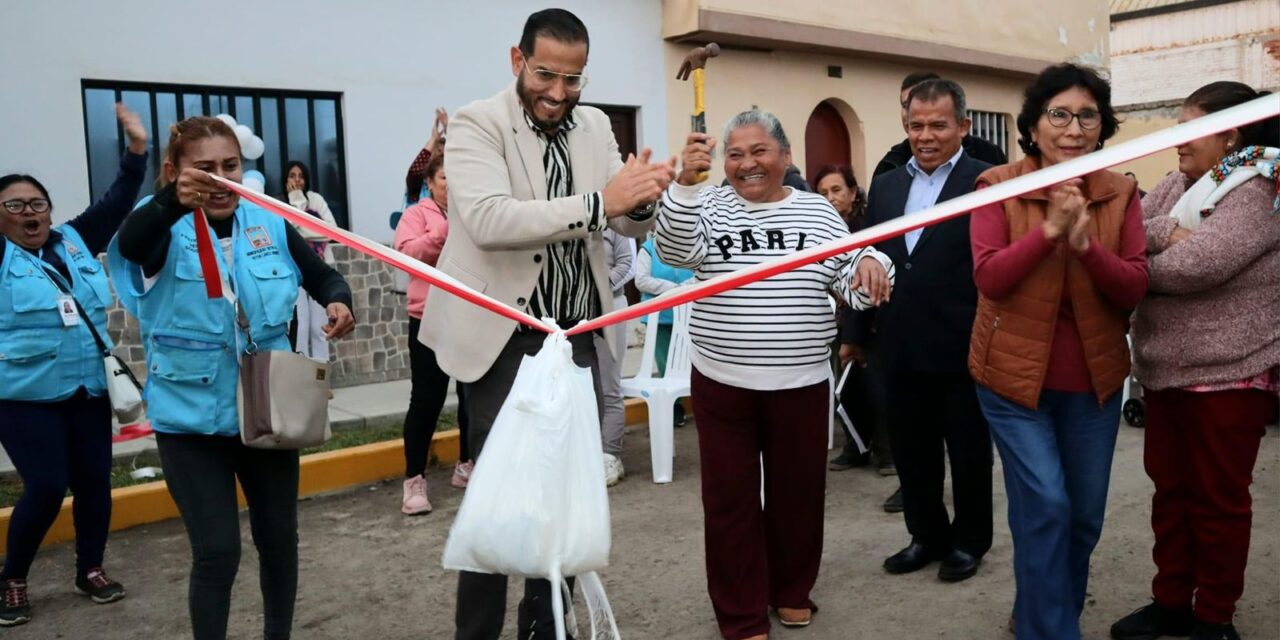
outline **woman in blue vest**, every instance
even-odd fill
[[[111,274],[122,304],[138,318],[147,361],[146,399],[167,485],[186,527],[193,552],[188,604],[195,640],[225,639],[232,587],[240,561],[240,534],[236,487],[237,479],[247,500],[254,543],[259,553],[265,639],[282,639],[290,637],[298,574],[297,498],[299,474],[298,451],[249,449],[239,439],[236,391],[243,334],[238,330],[231,302],[208,296],[198,253],[193,209],[202,208],[209,220],[208,229],[218,247],[214,256],[221,278],[238,299],[259,350],[289,350],[288,329],[300,286],[326,309],[330,322],[323,328],[330,340],[348,334],[353,327],[350,289],[342,277],[310,248],[300,235],[281,218],[239,198],[210,177],[211,173],[239,183],[242,175],[241,151],[233,130],[213,117],[193,117],[172,126],[163,168],[164,187],[128,217],[110,249]]]
[[[5,596],[0,606],[0,627],[29,622],[31,614],[27,593],[27,576],[35,554],[59,512],[68,488],[72,491],[76,541],[76,590],[102,605],[125,597],[125,589],[101,570],[110,522],[111,408],[106,395],[102,355],[86,323],[86,316],[109,346],[106,310],[113,301],[106,273],[97,259],[131,208],[146,173],[147,132],[136,115],[117,104],[117,116],[129,141],[117,177],[100,200],[68,223],[51,227],[53,205],[47,189],[32,176],[16,174],[0,177],[0,439],[23,482],[23,494],[15,506],[8,531],[5,562],[0,574]],[[80,315],[65,290],[84,308],[85,316]],[[70,314],[61,312],[65,301]]]
[[[649,238],[642,246],[642,250],[637,254],[635,284],[642,295],[642,300],[647,300],[662,294],[694,278],[692,270],[668,266],[657,257],[653,238]],[[659,376],[665,375],[669,347],[674,315],[672,310],[668,309],[659,313],[659,324],[654,354]],[[674,422],[676,426],[685,426],[686,416],[682,402],[677,399],[674,409]],[[647,323],[647,317],[641,321]]]

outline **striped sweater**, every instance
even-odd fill
[[[690,337],[695,347],[691,360],[700,373],[724,384],[755,390],[776,390],[803,387],[828,379],[830,346],[836,335],[836,322],[828,291],[843,297],[857,310],[871,307],[864,291],[847,294],[858,261],[867,256],[879,260],[893,280],[893,261],[869,246],[694,302],[690,323]],[[693,269],[699,282],[847,236],[848,228],[830,204],[822,196],[793,189],[787,198],[774,203],[752,203],[741,199],[731,187],[688,187],[673,183],[660,200],[656,247],[661,260],[672,266]]]

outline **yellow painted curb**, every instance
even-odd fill
[[[302,456],[300,464],[299,496],[303,497],[341,490],[402,475],[404,466],[403,440],[399,439]],[[111,531],[117,531],[178,517],[177,508],[170,496],[165,482],[161,480],[112,490],[112,510]],[[456,463],[459,453],[459,434],[457,429],[434,434],[430,455],[442,466]],[[45,537],[42,546],[75,540],[71,506],[73,498],[66,498],[57,518]],[[641,399],[628,399],[625,406],[625,417],[628,425],[647,425],[647,406]],[[0,553],[4,553],[13,507],[0,509]],[[692,405],[685,399],[686,409]],[[240,505],[245,505],[241,494]]]
[[[404,469],[403,440],[399,439],[302,456],[300,464],[299,496],[304,497],[343,489],[402,475]],[[112,507],[111,532],[178,517],[177,508],[170,496],[165,482],[161,480],[112,490]],[[42,547],[75,539],[71,506],[73,498],[66,498],[54,523],[42,542]],[[457,429],[434,434],[431,453],[440,465],[451,464],[457,461],[459,440]],[[0,509],[0,553],[4,553],[13,507]],[[240,505],[245,504],[241,494]]]

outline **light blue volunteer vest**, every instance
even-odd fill
[[[654,241],[651,237],[642,245],[642,249],[650,254],[651,261],[651,277],[674,282],[679,284],[693,277],[692,270],[672,267],[662,262],[657,255]],[[659,325],[671,325],[674,320],[673,312],[670,308],[661,312],[659,316]],[[654,298],[653,294],[642,293],[642,301]],[[647,315],[642,321],[647,323]]]
[[[64,326],[58,304],[61,293],[49,278],[55,278],[72,291],[108,346],[112,346],[106,330],[107,322],[106,309],[111,304],[112,296],[106,272],[75,229],[67,224],[50,231],[61,235],[61,241],[53,244],[53,250],[67,266],[72,276],[70,284],[50,265],[18,245],[11,243],[0,266],[0,400],[51,402],[67,399],[83,386],[92,397],[105,394],[105,379],[102,355],[83,320],[72,327]]]
[[[231,436],[238,435],[236,396],[240,354],[244,346],[244,337],[237,327],[234,308],[225,298],[209,299],[197,251],[194,217],[187,214],[171,227],[169,249],[164,266],[147,289],[140,266],[123,258],[114,239],[108,250],[111,275],[122,304],[138,319],[146,354],[147,378],[144,394],[149,418],[156,432]],[[284,220],[242,199],[234,215],[233,247],[234,265],[228,266],[211,228],[220,273],[230,282],[247,317],[253,340],[259,351],[290,349],[287,334],[302,277],[289,253]]]

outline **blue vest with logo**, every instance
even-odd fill
[[[651,237],[642,245],[642,249],[650,254],[651,272],[651,277],[669,281],[679,284],[693,277],[692,270],[672,267],[662,262],[656,252],[654,241]],[[668,309],[661,312],[659,316],[659,324],[668,325],[673,324],[674,318],[672,310]],[[642,301],[656,297],[647,293],[642,293]],[[647,323],[647,315],[642,321]]]
[[[52,248],[67,266],[72,276],[70,283],[50,265],[25,249],[11,243],[0,266],[0,400],[51,402],[67,399],[82,387],[93,397],[105,394],[105,377],[101,353],[83,320],[70,327],[64,326],[59,306],[60,291],[50,279],[55,278],[73,293],[110,348],[106,311],[111,302],[112,296],[106,272],[75,229],[66,224],[50,231],[62,237]]]
[[[244,333],[239,330],[233,305],[226,298],[209,299],[197,251],[194,216],[186,215],[172,226],[165,265],[148,284],[139,266],[123,258],[114,239],[108,251],[111,275],[122,304],[137,317],[146,354],[147,378],[144,394],[149,418],[156,432],[234,436],[239,432],[236,399],[240,354],[246,346]],[[232,288],[247,318],[251,337],[259,351],[290,349],[287,332],[293,314],[301,275],[288,250],[284,220],[242,199],[235,212],[232,242],[233,264],[228,265],[221,251],[215,249],[219,271]]]

